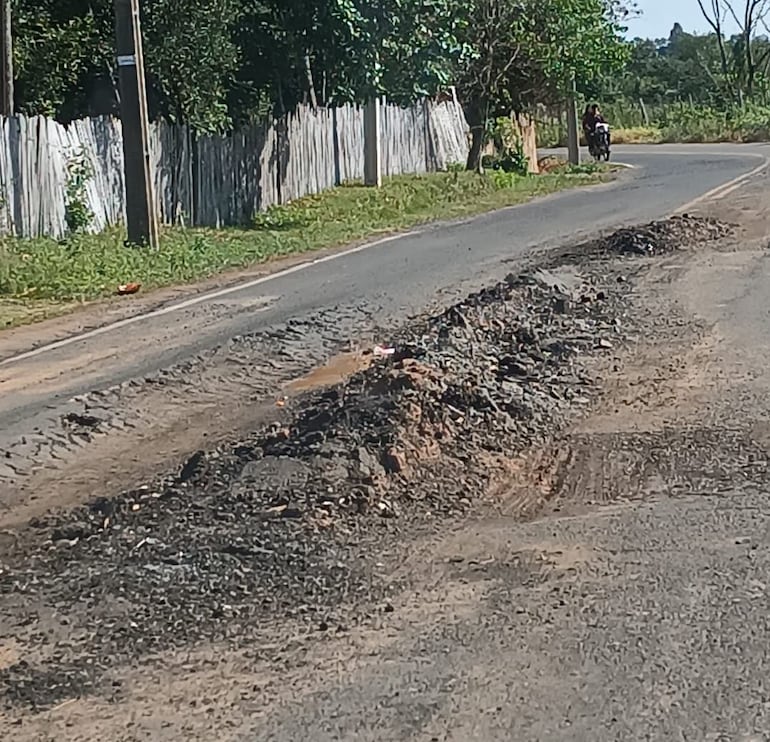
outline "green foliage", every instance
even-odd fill
[[[471,92],[485,91],[498,115],[527,109],[537,102],[550,102],[562,99],[569,76],[576,74],[591,79],[599,75],[612,74],[622,68],[628,54],[628,46],[621,38],[622,27],[608,11],[604,0],[475,0],[477,7],[477,22],[473,47],[476,52],[475,65],[470,65],[463,80]],[[474,74],[486,84],[473,83]]]
[[[338,0],[333,15],[340,29],[337,74],[332,96],[348,100],[365,98],[374,94],[387,95],[394,100],[410,102],[421,96],[433,94],[451,82],[454,66],[468,50],[459,39],[469,23],[461,0],[379,0],[375,3],[364,0]]]
[[[238,69],[240,52],[233,40],[234,31],[242,16],[242,0],[142,0],[144,31],[147,47],[145,66],[151,77],[156,104],[165,115],[173,121],[190,123],[201,131],[212,131],[226,127],[232,122],[227,102],[230,85]]]
[[[483,164],[485,169],[497,170],[526,177],[529,173],[529,161],[524,151],[522,140],[509,117],[499,117],[489,128],[488,137],[494,142],[496,153],[493,157],[485,157]]]
[[[604,0],[379,0],[183,0],[142,0],[143,24],[151,112],[172,120],[190,123],[199,130],[214,131],[268,113],[272,107],[281,112],[302,101],[321,104],[366,100],[376,93],[406,104],[458,81],[470,106],[483,111],[483,118],[529,105],[534,99],[552,97],[562,88],[565,70],[578,68],[590,73],[611,68],[623,54],[618,25]],[[14,26],[16,30],[17,104],[23,113],[54,115],[65,121],[115,105],[116,86],[112,0],[14,0]]]
[[[604,0],[472,0],[468,4],[470,20],[463,38],[472,52],[470,59],[458,72],[459,88],[473,136],[467,168],[477,169],[483,147],[487,121],[517,111],[531,110],[538,103],[552,103],[563,98],[568,79],[579,72],[589,78],[598,74],[608,74],[622,66],[627,54],[627,44],[620,38],[621,26]]]
[[[88,204],[87,191],[87,183],[93,176],[92,168],[86,158],[81,154],[72,158],[68,163],[67,181],[65,191],[65,219],[69,234],[77,234],[85,231],[91,225],[94,215]]]
[[[523,150],[522,142],[519,139],[512,148],[505,150],[499,160],[499,169],[522,176],[527,176],[529,173],[529,160]]]
[[[16,97],[19,110],[24,113],[49,115],[67,121],[109,108],[117,100],[114,40],[114,13],[112,0],[13,0],[14,49],[17,83]],[[238,68],[239,51],[231,38],[240,16],[241,0],[142,0],[143,27],[151,109],[173,120],[186,121],[203,130],[221,128],[229,123],[227,103],[231,80]]]
[[[489,176],[497,189],[504,190],[515,189],[517,186],[525,176],[515,172],[501,169],[491,169],[489,172]]]
[[[151,114],[194,125],[200,131],[217,131],[305,101],[323,104],[362,100],[379,93],[404,104],[457,83],[475,139],[474,157],[479,158],[489,120],[541,104],[553,104],[563,99],[565,81],[574,73],[583,96],[633,111],[643,99],[651,110],[626,127],[660,128],[669,138],[690,136],[749,138],[765,136],[764,106],[770,103],[770,40],[761,33],[761,19],[754,18],[748,30],[729,38],[719,34],[693,35],[676,26],[667,40],[622,41],[623,23],[635,10],[620,0],[376,0],[161,0],[141,0]],[[22,113],[51,115],[63,120],[114,110],[116,98],[113,0],[12,0],[18,108]],[[543,142],[559,139],[560,131],[544,131]]]
[[[14,59],[16,71],[16,97],[22,111],[64,118],[83,115],[89,111],[89,97],[98,81],[110,77],[113,65],[113,13],[111,0],[12,0],[12,11],[14,42]]]
[[[623,68],[630,51],[629,46],[621,38],[623,27],[614,15],[608,12],[607,4],[602,0],[545,0],[534,3],[539,15],[534,20],[534,32],[539,53],[547,80],[563,94],[565,81],[572,75],[579,75],[583,78],[588,79],[614,74]]]
[[[652,144],[666,142],[676,143],[761,142],[770,141],[770,105],[749,102],[741,106],[727,105],[714,105],[678,102],[643,107],[637,102],[620,100],[603,106],[603,113],[613,127],[613,141],[617,144]],[[566,142],[566,126],[564,118],[546,119],[538,124],[538,145],[542,147],[564,146]]]
[[[456,67],[466,51],[458,36],[468,22],[461,0],[380,0],[375,4],[361,0],[142,0],[143,26],[151,111],[172,120],[192,123],[198,130],[211,131],[267,113],[273,105],[285,110],[302,101],[332,102],[362,101],[374,94],[385,94],[392,100],[406,103],[435,93],[451,82]],[[115,99],[113,0],[13,0],[18,108],[25,113],[53,115],[65,121],[86,114]]]
[[[599,163],[591,161],[577,164],[578,165],[569,163],[565,165],[564,172],[571,175],[593,175],[606,172],[608,167],[606,164]]]
[[[680,101],[723,108],[747,103],[750,99],[762,103],[770,101],[770,40],[755,22],[749,46],[751,53],[747,54],[746,38],[740,34],[730,37],[719,36],[715,33],[703,34],[686,34],[679,25],[675,26],[667,40],[638,39],[633,42],[627,63],[621,75],[588,76],[580,79],[580,89],[588,98],[599,98],[603,101],[628,100],[644,100],[651,105],[661,105]]]
[[[726,109],[709,106],[694,106],[678,104],[662,109],[656,123],[662,132],[662,140],[672,142],[753,142],[770,140],[770,107],[753,104],[747,104],[741,107],[730,107]]]

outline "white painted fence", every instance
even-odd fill
[[[152,155],[156,195],[163,222],[216,226],[245,224],[260,210],[363,177],[363,110],[354,105],[314,111],[303,106],[283,119],[264,125],[256,125],[228,135],[195,137],[184,127],[157,123],[152,130]],[[66,127],[44,117],[24,118],[0,119],[0,232],[25,237],[48,236],[59,238],[66,233],[66,193],[72,163],[81,157],[93,173],[86,186],[86,199],[93,216],[91,230],[98,231],[122,221],[125,207],[121,122],[107,118],[79,120]],[[385,176],[442,170],[451,164],[465,161],[467,154],[467,126],[460,106],[454,101],[438,103],[426,101],[407,109],[391,105],[383,106],[383,171]]]

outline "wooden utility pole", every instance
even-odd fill
[[[378,91],[380,89],[381,77],[380,49],[382,42],[381,34],[385,26],[384,22],[385,17],[383,0],[375,0],[374,4],[375,36],[376,43],[373,47],[375,58],[375,69],[371,71],[371,97],[364,107],[364,180],[365,186],[378,188],[382,186],[382,159],[381,136],[381,103]]]
[[[380,100],[377,96],[365,105],[364,114],[364,181],[366,186],[381,187],[382,183],[381,144],[381,119]]]
[[[133,245],[157,248],[159,241],[158,228],[151,168],[149,126],[140,19],[139,0],[114,0],[115,16],[117,64],[119,73],[120,103],[123,142],[128,242]]]
[[[0,51],[0,115],[7,116],[14,116],[14,80],[12,26],[11,0],[0,0],[0,43],[2,47]]]
[[[574,165],[578,165],[580,161],[579,137],[576,102],[577,97],[575,76],[571,75],[568,85],[567,104],[568,147],[568,154],[569,162]]]

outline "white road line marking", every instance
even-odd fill
[[[762,157],[762,163],[751,171],[722,184],[673,211],[673,215],[680,215],[709,200],[718,200],[733,192],[743,185],[746,181],[757,175],[767,168],[770,161],[767,157]],[[760,155],[751,155],[757,157],[761,157]]]
[[[409,232],[392,235],[356,246],[343,251],[306,261],[291,267],[250,281],[196,296],[186,300],[120,320],[83,333],[56,341],[0,361],[0,367],[32,358],[54,350],[99,336],[143,321],[177,312],[219,298],[241,291],[250,289],[268,282],[297,273],[312,266],[335,260],[406,237],[417,235],[425,230],[414,230]]]

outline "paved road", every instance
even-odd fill
[[[416,742],[673,742],[761,742],[770,738],[767,594],[769,508],[766,495],[735,495],[733,500],[705,497],[607,509],[586,517],[547,520],[528,525],[502,520],[474,529],[487,550],[476,558],[495,565],[482,569],[463,566],[448,569],[444,587],[408,605],[390,625],[385,637],[365,636],[344,660],[310,659],[316,678],[291,683],[292,693],[278,694],[262,718],[244,722],[232,740],[267,739],[288,742],[309,737],[319,742],[409,740]]]
[[[5,362],[0,360],[0,450],[7,449],[34,431],[45,433],[71,405],[71,398],[127,382],[182,363],[236,336],[268,331],[291,320],[323,315],[327,326],[323,332],[307,331],[298,344],[302,350],[317,342],[315,362],[330,350],[328,339],[336,332],[343,339],[352,337],[365,321],[392,324],[411,312],[420,311],[439,294],[499,277],[502,262],[520,258],[537,245],[545,245],[595,230],[661,217],[712,189],[757,167],[770,150],[765,146],[694,146],[617,148],[615,158],[636,166],[610,187],[570,192],[457,224],[434,227],[356,252],[339,254],[336,258],[279,274],[267,281],[157,314],[14,361],[5,349]],[[210,383],[212,396],[222,384],[219,377]],[[27,451],[19,455],[22,468],[29,457]],[[297,348],[284,350],[284,355],[298,354]],[[202,378],[195,388],[202,389],[207,384]],[[252,368],[252,379],[263,373]],[[214,362],[207,358],[202,365],[209,366]],[[0,359],[5,348],[0,340]]]

